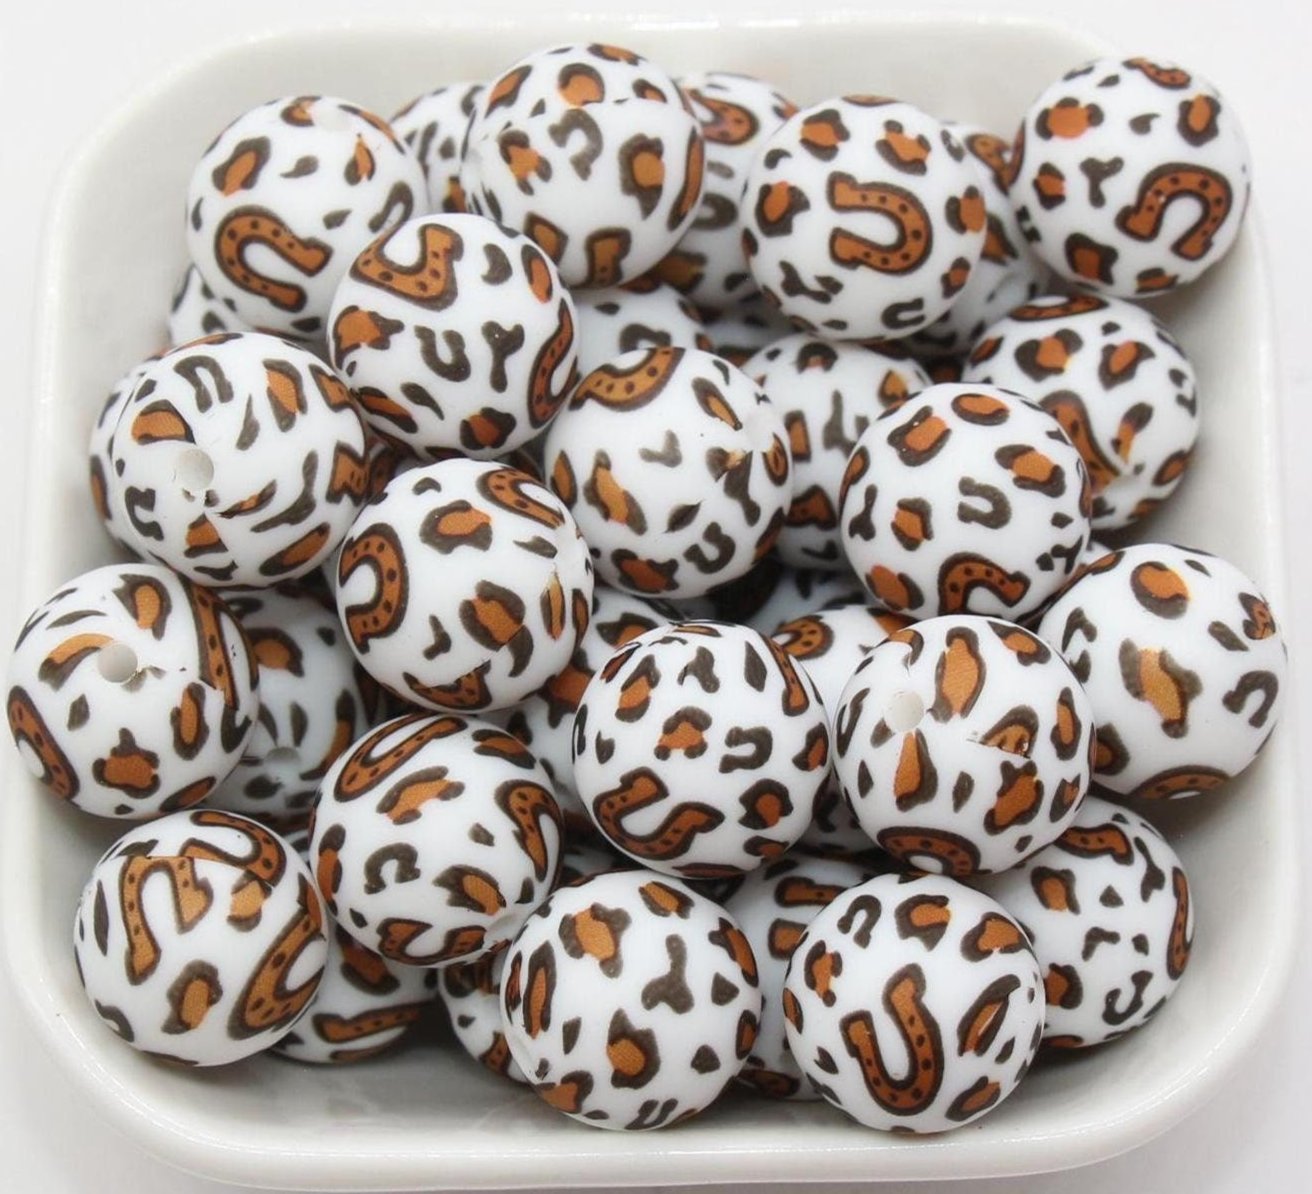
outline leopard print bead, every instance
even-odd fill
[[[794,327],[776,308],[761,296],[757,296],[720,311],[701,310],[700,314],[713,352],[741,368],[756,352],[793,333]]]
[[[1251,168],[1247,144],[1232,106],[1206,80],[1177,66],[1135,57],[1124,60],[1101,58],[1068,72],[1035,99],[1021,124],[1010,166],[1010,193],[1024,234],[1051,269],[1068,281],[1110,296],[1149,298],[1189,283],[1227,253],[1238,235],[1249,196]]]
[[[812,679],[829,716],[831,732],[844,689],[858,664],[891,634],[911,624],[908,618],[878,610],[861,602],[828,606],[783,623],[771,637]],[[812,821],[800,841],[802,846],[830,853],[855,854],[871,850],[873,843],[844,798],[837,776],[832,771],[816,802]]]
[[[908,339],[908,347],[925,358],[936,359],[965,353],[987,328],[1015,307],[1041,293],[1048,278],[1047,268],[1030,249],[1021,231],[1007,193],[1010,149],[1002,139],[979,127],[949,122],[947,126],[965,149],[975,167],[986,208],[985,242],[980,260],[946,314]]]
[[[378,686],[356,662],[332,604],[315,591],[282,585],[273,589],[227,591],[226,601],[250,645],[258,665],[260,707],[255,730],[243,750],[240,761],[209,800],[211,805],[287,826],[308,817],[321,780],[337,756],[377,721],[381,701]]]
[[[269,335],[237,333],[191,342],[147,364],[120,413],[110,448],[109,506],[124,510],[123,536],[137,554],[158,560],[198,583],[215,586],[263,586],[309,574],[330,556],[350,526],[366,496],[365,433],[352,397],[337,375],[302,348]]]
[[[856,817],[871,839],[908,865],[961,877],[1009,868],[1055,839],[1072,820],[1090,784],[1094,710],[1071,669],[1043,640],[1011,622],[971,616],[943,616],[893,632],[862,661],[846,685],[834,715],[835,774]]]
[[[548,432],[544,463],[553,488],[573,513],[591,549],[600,578],[616,587],[645,596],[695,597],[744,574],[773,546],[790,498],[791,462],[782,421],[763,392],[740,371],[713,355],[696,349],[660,348],[624,354],[586,376]]]
[[[811,1099],[819,1098],[793,1060],[786,1038],[781,1002],[787,968],[795,948],[810,920],[842,891],[872,878],[873,873],[853,862],[790,854],[745,877],[724,903],[725,910],[740,925],[757,961],[763,1004],[758,1038],[737,1079],[760,1094],[778,1098]]]
[[[955,613],[997,614],[1018,621],[1065,585],[1089,539],[1091,492],[1085,464],[1055,418],[1015,394],[992,387],[945,384],[931,387],[870,425],[851,455],[843,485],[841,528],[847,558],[879,605],[915,617]]]
[[[1062,653],[1089,695],[1097,726],[1095,769],[1097,783],[1113,793],[1151,799],[1192,796],[1215,788],[1250,765],[1279,721],[1288,666],[1286,647],[1271,608],[1254,583],[1235,566],[1203,551],[1151,542],[1113,552],[1092,563],[1046,613],[1038,630]]]
[[[743,249],[740,209],[745,177],[764,141],[798,110],[796,105],[760,79],[724,71],[710,71],[680,78],[679,84],[699,122],[705,143],[707,181],[696,217],[675,248],[660,261],[654,272],[698,305],[715,310],[727,309],[755,295],[756,289]]]
[[[629,351],[667,346],[709,349],[710,343],[696,310],[671,287],[663,284],[648,284],[641,278],[642,285],[580,291],[577,300],[579,327],[579,371],[582,377]]]
[[[964,377],[965,382],[990,384],[1024,393],[1058,419],[1084,459],[1093,490],[1093,528],[1100,532],[1119,529],[1152,512],[1173,493],[1190,464],[1198,431],[1198,403],[1193,368],[1176,340],[1160,322],[1133,303],[1087,295],[1072,297],[1045,294],[1018,307],[985,331],[972,351]]]
[[[299,1023],[273,1046],[272,1052],[292,1060],[318,1065],[336,1065],[368,1060],[403,1040],[434,1000],[437,976],[435,971],[395,963],[365,948],[326,915],[328,948],[322,978]],[[298,829],[283,839],[308,866],[311,835],[307,829]]]
[[[815,800],[829,772],[828,720],[812,683],[774,643],[746,627],[710,622],[686,622],[645,632],[612,655],[588,685],[574,721],[574,776],[579,795],[606,841],[643,865],[686,878],[712,878],[751,870],[793,845],[808,826]]]
[[[434,967],[476,958],[504,947],[555,882],[561,848],[561,818],[545,773],[522,743],[491,723],[452,715],[411,714],[390,721],[365,735],[335,763],[323,783],[314,821],[311,855],[320,890],[337,922],[365,947],[401,964]]]
[[[474,962],[453,964],[438,971],[438,998],[446,1010],[452,1031],[461,1047],[472,1058],[494,1073],[519,1084],[526,1084],[529,1080],[510,1054],[502,1019],[500,989],[506,955],[505,951],[495,954],[485,954]]]
[[[6,671],[9,727],[28,770],[58,798],[96,816],[137,820],[188,807],[207,797],[237,763],[253,732],[258,707],[256,657],[231,613],[215,595],[156,565],[137,563],[100,567],[66,584],[33,612],[20,633]]]
[[[846,570],[838,518],[839,497],[848,458],[857,441],[877,416],[931,385],[928,377],[913,359],[894,350],[828,342],[803,333],[775,342],[748,360],[742,370],[762,388],[785,420],[794,466],[793,498],[775,548],[781,559],[795,567]]]
[[[639,635],[677,620],[670,610],[599,584],[594,590],[591,620],[567,666],[538,691],[517,705],[492,716],[528,746],[549,775],[569,832],[591,836],[596,830],[578,796],[573,777],[572,745],[575,714],[588,684],[613,653]]]
[[[762,1008],[755,957],[741,930],[721,907],[674,880],[642,870],[601,874],[557,891],[528,920],[508,953],[500,991],[509,1050],[539,1096],[555,1109],[583,1123],[612,1130],[643,1130],[676,1125],[706,1108],[733,1078],[754,1046]]]
[[[433,709],[494,710],[520,702],[566,668],[588,623],[593,584],[588,552],[568,511],[553,494],[517,470],[491,462],[453,459],[400,473],[359,517],[339,554],[336,582],[338,612],[359,661],[376,679],[411,702]]]
[[[957,138],[938,121],[906,102],[851,95],[818,103],[795,114],[765,142],[746,175],[743,199],[744,245],[751,270],[763,294],[804,330],[836,339],[895,339],[923,329],[948,310],[971,276],[984,246],[987,213],[978,175]]]
[[[192,173],[187,198],[187,248],[204,281],[246,326],[307,341],[322,335],[334,289],[358,252],[384,230],[409,218],[424,199],[426,186],[422,166],[381,118],[341,99],[301,95],[272,100],[237,117],[208,147]]]
[[[466,211],[466,205],[459,178],[465,143],[473,113],[483,91],[482,83],[458,82],[439,87],[416,98],[395,114],[389,122],[394,132],[419,160],[427,181],[427,213],[452,213]]]
[[[1195,914],[1188,881],[1176,853],[1151,823],[1136,813],[1090,795],[1072,824],[1055,842],[1017,868],[984,880],[980,886],[1021,924],[1033,946],[1043,972],[1047,1004],[1044,1040],[1052,1047],[1079,1048],[1110,1041],[1146,1023],[1175,992],[1190,958]]]
[[[133,367],[115,383],[103,401],[97,418],[91,429],[88,445],[88,479],[93,505],[106,531],[114,542],[128,551],[133,551],[127,540],[126,513],[122,505],[123,494],[117,486],[111,486],[109,480],[112,470],[112,446],[122,409],[151,364],[158,359],[158,354]]]
[[[575,380],[577,322],[574,305],[549,258],[532,241],[473,214],[417,217],[388,231],[359,254],[334,294],[329,321],[331,360],[351,387],[372,429],[424,460],[440,459],[454,451],[480,459],[496,457],[529,441],[553,418]]]
[[[176,346],[213,335],[232,332],[245,332],[254,330],[239,319],[229,305],[219,299],[204,280],[195,265],[188,265],[181,277],[172,296],[167,322],[170,345]]]
[[[531,237],[554,259],[568,287],[612,287],[642,275],[673,248],[695,217],[703,188],[704,145],[699,126],[674,82],[653,63],[623,48],[595,44],[554,46],[528,56],[489,83],[473,115],[460,180],[470,209]]]
[[[255,822],[217,809],[177,813],[133,830],[113,845],[96,865],[79,901],[74,926],[74,948],[79,978],[97,1014],[121,1039],[139,1050],[193,1067],[232,1063],[272,1046],[296,1025],[318,990],[327,952],[323,907],[307,867],[281,839]]]
[[[822,1097],[862,1124],[879,1130],[933,1133],[966,1125],[999,1105],[1018,1085],[1039,1046],[1044,1024],[1044,991],[1038,962],[1022,930],[997,902],[946,877],[890,874],[847,889],[816,915],[795,947],[785,981],[783,1003],[788,1044],[794,1059]]]

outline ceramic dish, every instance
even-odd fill
[[[305,1189],[632,1185],[763,1181],[916,1179],[1015,1174],[1081,1165],[1142,1143],[1198,1107],[1237,1065],[1253,1063],[1252,1047],[1281,990],[1292,946],[1296,905],[1293,736],[1288,725],[1246,777],[1215,798],[1152,811],[1191,869],[1200,921],[1190,976],[1163,1015],[1130,1042],[1036,1069],[1012,1100],[976,1126],[941,1137],[909,1140],[866,1131],[822,1105],[774,1105],[737,1095],[675,1132],[611,1135],[565,1121],[528,1093],[496,1082],[456,1052],[425,1045],[384,1060],[330,1073],[263,1058],[216,1072],[184,1072],[153,1063],[121,1045],[94,1016],[77,984],[69,935],[75,899],[94,859],[119,830],[72,814],[36,790],[13,750],[4,748],[0,883],[10,966],[34,1024],[69,1076],[103,1114],[153,1154],[193,1172],[232,1182]],[[804,104],[849,89],[901,96],[939,114],[1010,132],[1029,100],[1053,77],[1107,48],[1061,28],[999,20],[857,17],[732,26],[545,20],[510,26],[489,16],[485,29],[420,26],[321,30],[236,44],[164,77],[106,125],[67,171],[50,222],[27,468],[3,479],[23,530],[14,601],[25,610],[69,576],[112,557],[86,496],[84,442],[106,388],[123,370],[163,344],[163,313],[183,260],[182,198],[190,167],[218,128],[243,109],[274,95],[323,92],[351,97],[385,114],[437,82],[486,76],[532,48],[572,39],[617,41],[649,54],[674,74],[715,67],[758,73]],[[1203,391],[1205,436],[1191,477],[1147,533],[1224,553],[1255,578],[1280,608],[1283,591],[1270,309],[1257,230],[1251,218],[1234,252],[1197,286],[1156,306],[1194,358]]]

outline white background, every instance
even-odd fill
[[[391,0],[384,10],[357,0],[316,0],[313,5],[276,0],[153,2],[146,0],[7,0],[0,21],[0,451],[13,448],[9,414],[24,402],[30,385],[32,322],[43,222],[61,163],[113,107],[154,74],[215,41],[229,41],[311,21],[346,23],[367,11],[401,20],[467,7],[444,0]],[[1312,486],[1309,343],[1312,338],[1312,110],[1306,86],[1312,43],[1312,6],[1304,0],[1105,0],[1078,5],[1029,0],[984,5],[918,0],[906,8],[1024,14],[1068,20],[1130,52],[1175,59],[1213,79],[1244,118],[1255,160],[1255,195],[1265,227],[1278,314],[1279,380],[1285,415],[1285,491],[1290,507],[1290,597],[1283,618],[1298,660],[1312,606],[1312,557],[1304,538]],[[1067,1175],[920,1187],[916,1194],[1008,1194],[1187,1191],[1191,1194],[1276,1194],[1312,1188],[1312,1169],[1306,1163],[1308,1113],[1312,1111],[1312,968],[1304,949],[1282,1008],[1256,1050],[1210,1105],[1165,1136],[1125,1157]],[[48,1061],[25,1023],[4,975],[0,975],[0,1191],[52,1194],[212,1194],[226,1187],[180,1175],[148,1157],[100,1121]],[[657,0],[651,3],[594,0],[568,5],[569,9],[640,13],[787,15],[799,0]],[[523,0],[481,0],[482,14],[531,7]],[[1312,816],[1289,828],[1312,848]],[[1290,706],[1285,732],[1304,736],[1297,710]]]

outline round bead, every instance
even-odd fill
[[[720,310],[752,297],[757,292],[742,246],[743,223],[739,211],[745,177],[766,139],[797,111],[796,105],[759,79],[723,71],[710,71],[680,78],[679,84],[699,122],[705,143],[706,183],[696,218],[673,250],[656,266],[656,272],[699,306]]]
[[[381,724],[340,757],[324,780],[316,810],[311,855],[328,910],[360,944],[406,966],[441,966],[469,961],[505,947],[554,882],[560,859],[560,813],[544,772],[519,740],[486,721],[449,715],[408,714]]]
[[[963,1126],[996,1107],[1018,1085],[1039,1046],[1044,1022],[1043,986],[1036,958],[1020,927],[991,899],[944,876],[889,876],[847,889],[814,918],[794,950],[785,983],[783,1001],[788,1043],[795,1061],[825,1099],[862,1124],[876,1129],[931,1133]]]
[[[126,515],[122,503],[122,494],[118,486],[111,486],[113,440],[123,408],[152,363],[158,359],[158,354],[135,366],[118,380],[104,399],[96,421],[91,430],[88,446],[89,483],[93,505],[111,539],[129,551],[133,550],[126,538]]]
[[[764,1095],[779,1098],[815,1099],[820,1097],[805,1080],[788,1047],[781,1004],[786,972],[794,950],[810,920],[842,891],[872,878],[871,873],[855,862],[790,855],[746,876],[724,903],[725,911],[740,925],[757,961],[763,1003],[760,1029],[753,1049],[738,1076],[739,1081]]]
[[[991,387],[945,384],[929,388],[871,425],[850,457],[840,508],[843,544],[851,564],[879,605],[916,617],[965,612],[1023,618],[1066,584],[1090,536],[1090,484],[1081,457],[1053,417],[1013,393]]]
[[[500,988],[506,954],[486,954],[473,962],[448,965],[439,972],[438,998],[445,1008],[456,1040],[468,1055],[491,1071],[516,1083],[525,1084],[529,1080],[511,1056],[503,1027],[500,997]]]
[[[599,584],[594,590],[590,622],[567,666],[525,701],[494,716],[496,720],[527,745],[549,775],[569,832],[593,835],[595,829],[578,796],[573,777],[572,749],[574,717],[588,683],[614,652],[639,635],[675,621],[672,615],[654,604]]]
[[[847,684],[834,715],[835,774],[856,817],[870,838],[907,865],[961,877],[1009,868],[1055,839],[1071,821],[1089,785],[1092,764],[1093,708],[1069,666],[1037,636],[1009,622],[972,616],[943,616],[894,632],[862,661]]]
[[[161,567],[136,563],[100,567],[63,586],[29,616],[9,661],[6,688],[10,731],[30,772],[60,798],[94,815],[137,820],[188,807],[205,798],[236,764],[251,735],[258,706],[255,657],[230,612],[218,598]]]
[[[470,209],[533,238],[556,262],[567,287],[613,286],[643,274],[671,250],[695,217],[703,186],[704,146],[698,123],[672,79],[651,62],[620,47],[596,44],[553,47],[530,55],[489,83],[474,112],[460,179]]]
[[[886,349],[880,350],[852,344],[830,343],[801,332],[776,342],[753,356],[742,368],[764,390],[785,421],[794,466],[793,499],[775,547],[781,559],[795,567],[846,570],[838,519],[840,492],[848,458],[858,439],[877,416],[931,385],[928,377],[912,358]]]
[[[643,1130],[676,1124],[707,1107],[738,1071],[755,1042],[762,1007],[755,958],[740,929],[719,906],[680,883],[645,871],[606,873],[559,890],[530,918],[509,952],[502,983],[502,1003],[511,1054],[546,1103],[585,1124],[617,1130]]]
[[[709,350],[710,344],[696,310],[671,287],[663,284],[646,285],[640,285],[580,291],[577,298],[579,355],[578,364],[580,375],[586,375],[627,352],[666,346]]]
[[[238,763],[210,800],[211,805],[284,824],[308,817],[321,780],[335,759],[374,722],[381,698],[376,684],[356,663],[332,604],[313,591],[282,585],[275,589],[227,591],[224,598],[240,625],[258,663],[260,709],[256,725]]]
[[[1089,695],[1096,724],[1096,782],[1117,794],[1148,798],[1182,797],[1213,789],[1251,764],[1278,722],[1288,664],[1286,648],[1269,605],[1254,583],[1231,563],[1198,550],[1149,542],[1111,553],[1092,563],[1045,614],[1039,632],[1060,650]]]
[[[239,319],[227,305],[220,301],[204,280],[195,265],[188,265],[175,288],[168,316],[168,335],[170,345],[177,346],[198,339],[228,332],[245,332],[253,330]]]
[[[842,694],[857,665],[890,635],[910,624],[908,618],[880,611],[860,602],[832,606],[806,614],[781,624],[771,637],[804,670],[815,685],[830,720],[831,738]],[[832,771],[816,802],[813,818],[799,844],[826,852],[852,854],[870,850],[873,844],[845,799],[837,777]]]
[[[406,1037],[433,1000],[433,971],[395,963],[363,947],[330,918],[328,945],[322,980],[302,1019],[272,1047],[275,1054],[308,1064],[333,1065],[370,1060],[389,1049]]]
[[[660,348],[624,354],[585,377],[548,433],[544,463],[552,485],[579,522],[603,581],[636,594],[693,597],[745,574],[770,548],[778,534],[791,493],[791,464],[782,420],[759,388],[739,370],[711,354],[694,349]]]
[[[406,1036],[433,1000],[436,983],[436,971],[394,963],[365,948],[324,913],[328,947],[322,978],[301,1019],[271,1050],[278,1055],[309,1064],[341,1064],[367,1060],[383,1052]],[[304,827],[289,833],[284,840],[307,866],[310,858],[310,832]]]
[[[796,113],[763,144],[746,176],[743,197],[744,244],[752,272],[763,293],[800,327],[836,339],[898,338],[923,329],[947,311],[970,277],[985,243],[986,209],[978,175],[958,140],[943,124],[908,103],[866,96],[848,96],[825,101]]]
[[[187,197],[187,244],[190,256],[214,294],[247,326],[306,340],[323,334],[333,292],[355,255],[384,229],[410,217],[425,197],[424,169],[381,118],[339,98],[304,96],[272,100],[239,116],[211,144],[193,170]]]
[[[427,180],[427,212],[463,212],[466,206],[459,179],[465,141],[474,110],[483,90],[482,83],[458,82],[446,85],[417,97],[393,116],[389,122],[394,132],[419,160]]]
[[[1194,370],[1175,339],[1158,320],[1133,303],[1087,295],[1048,295],[1027,302],[987,329],[974,348],[963,379],[969,383],[987,383],[1026,394],[1057,419],[1083,457],[1093,490],[1093,528],[1100,533],[1121,528],[1151,512],[1175,490],[1189,465],[1198,431],[1198,410]]]
[[[1002,139],[978,127],[947,124],[965,149],[975,167],[987,214],[984,247],[978,264],[946,313],[907,341],[910,348],[930,359],[965,353],[989,326],[1017,306],[1041,292],[1048,278],[1047,268],[1029,249],[1007,195],[1010,149]]]
[[[218,810],[180,812],[132,830],[108,850],[95,867],[81,897],[74,924],[74,947],[79,977],[94,1008],[103,1021],[133,1048],[188,1065],[213,1066],[237,1061],[276,1044],[303,1015],[318,988],[328,950],[321,903],[308,868],[282,840],[253,821]]]
[[[505,946],[555,881],[561,846],[561,820],[547,776],[521,742],[499,728],[474,718],[413,714],[394,719],[373,730],[338,759],[324,781],[314,821],[311,853],[321,892],[337,921],[364,946],[404,965],[433,966],[472,959]]]
[[[519,702],[566,668],[588,623],[593,584],[587,550],[570,515],[555,496],[520,471],[490,462],[455,459],[400,473],[351,528],[337,562],[337,608],[355,654],[375,678],[410,701],[432,709],[497,709]]]
[[[477,458],[494,457],[526,443],[552,419],[575,379],[576,342],[574,306],[549,258],[532,241],[477,215],[422,216],[393,228],[362,251],[335,292],[330,313],[331,360],[350,385],[373,431],[400,443],[420,459],[439,459],[455,450]]]
[[[1126,60],[1099,59],[1072,70],[1040,94],[1023,118],[1011,166],[1010,194],[1026,236],[1049,267],[1070,282],[1119,297],[1152,297],[1194,280],[1229,251],[1238,234],[1249,196],[1251,168],[1247,146],[1233,109],[1206,80],[1176,66],[1137,57]]]
[[[706,334],[710,338],[712,352],[740,367],[758,351],[793,332],[792,324],[771,304],[761,296],[757,295],[751,299],[721,311],[701,311]]]
[[[339,378],[304,349],[271,336],[251,333],[216,337],[182,346],[143,366],[137,385],[123,406],[110,446],[109,506],[124,509],[123,536],[137,554],[157,559],[197,582],[210,585],[262,586],[304,575],[328,558],[350,526],[366,495],[365,432],[350,394]]]
[[[724,623],[687,622],[643,633],[610,658],[588,685],[575,719],[574,768],[577,793],[605,838],[619,850],[652,869],[689,878],[709,878],[751,870],[793,845],[809,825],[814,803],[829,771],[829,732],[826,714],[812,683],[775,643],[749,628]]]
[[[1047,1006],[1044,1039],[1050,1046],[1068,1048],[1091,1046],[1117,1038],[1147,1022],[1173,994],[1187,966],[1194,932],[1194,911],[1187,878],[1175,852],[1151,823],[1137,814],[1091,795],[1083,804],[1074,822],[1054,843],[1013,870],[986,879],[981,887],[1021,923],[1036,953],[1044,978]]]

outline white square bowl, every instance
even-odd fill
[[[565,1121],[527,1092],[496,1081],[457,1053],[428,1044],[358,1067],[328,1072],[261,1058],[219,1071],[185,1072],[152,1062],[124,1047],[92,1014],[74,975],[70,931],[75,901],[93,860],[122,828],[78,816],[40,792],[9,748],[0,749],[0,899],[14,980],[45,1043],[102,1113],[153,1154],[192,1172],[231,1182],[306,1189],[392,1189],[918,1179],[1017,1174],[1083,1165],[1143,1143],[1199,1106],[1247,1051],[1280,995],[1293,946],[1296,897],[1293,736],[1286,729],[1252,770],[1217,796],[1150,810],[1184,859],[1194,885],[1199,927],[1188,981],[1153,1024],[1124,1043],[1036,1068],[1012,1100],[979,1124],[939,1137],[906,1140],[861,1129],[822,1104],[780,1105],[737,1095],[674,1132],[610,1134]],[[678,25],[550,19],[472,27],[467,23],[323,29],[236,44],[166,76],[107,124],[67,171],[51,218],[39,321],[38,365],[27,463],[0,480],[22,527],[17,606],[27,610],[69,576],[113,558],[87,499],[84,442],[105,391],[123,370],[164,343],[162,314],[183,261],[183,197],[190,168],[217,129],[243,109],[278,94],[347,95],[384,114],[440,81],[485,77],[537,46],[584,38],[632,45],[676,74],[714,67],[758,73],[804,104],[843,91],[878,91],[1008,134],[1033,96],[1055,76],[1107,48],[1069,30],[1020,21],[847,16],[764,23]],[[1196,287],[1156,305],[1197,365],[1205,436],[1189,479],[1147,532],[1227,555],[1283,605],[1272,328],[1259,238],[1251,219],[1232,254]]]

